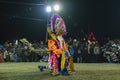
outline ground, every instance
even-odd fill
[[[75,63],[76,71],[77,72],[68,76],[61,76],[63,75],[52,77],[54,76],[50,75],[49,71],[46,71],[40,72],[38,68],[38,65],[47,65],[47,63],[33,62],[29,63],[0,63],[0,80],[120,80],[120,64],[116,64],[104,63]]]

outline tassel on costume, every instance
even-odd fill
[[[75,68],[73,62],[73,60],[72,55],[69,59],[69,71],[71,72],[75,72]]]

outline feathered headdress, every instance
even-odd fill
[[[64,35],[68,32],[66,32],[66,27],[64,21],[59,15],[55,14],[51,17],[51,31],[54,33],[60,33]],[[62,32],[64,33],[61,33]]]

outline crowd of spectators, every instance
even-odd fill
[[[104,57],[106,58],[107,62],[111,63],[115,63],[120,62],[120,41],[118,40],[112,40],[110,41],[103,46],[101,47],[101,51]]]
[[[79,63],[101,63],[105,62],[110,63],[120,63],[120,41],[118,40],[110,40],[106,43],[103,45],[101,45],[98,43],[91,45],[89,45],[87,40],[81,40],[69,38],[69,39],[65,41],[69,44],[67,45],[71,46],[74,50],[74,54],[73,58],[74,62]],[[36,53],[31,51],[26,45],[22,43],[18,40],[17,41],[13,41],[13,43],[11,42],[5,42],[3,45],[3,47],[0,47],[0,62],[38,62],[43,61],[47,62],[49,55],[49,54],[44,52]],[[47,48],[47,45],[44,44],[43,41],[39,41],[41,42],[31,42],[32,46],[36,49],[43,49]]]
[[[46,62],[46,59],[48,55],[49,54],[43,53],[45,52],[37,53],[36,53],[30,50],[29,47],[22,43],[18,40],[16,41],[12,42],[14,43],[9,42],[5,42],[5,45],[4,43],[3,47],[0,48],[0,55],[1,55],[0,59],[2,63],[3,61],[6,62],[33,62],[44,61],[45,60]],[[46,47],[47,46],[43,44],[43,41],[39,42],[33,42],[32,45],[34,48],[39,49],[45,49]]]

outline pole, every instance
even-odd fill
[[[48,12],[47,19],[46,31],[45,43],[47,43],[48,37],[47,27],[49,26],[49,16],[50,14]]]

